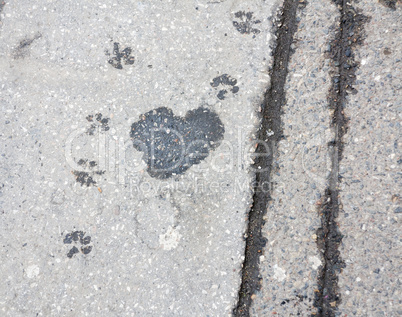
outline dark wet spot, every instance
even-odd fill
[[[300,302],[303,302],[304,299],[307,299],[307,296],[305,295],[296,295],[296,296]],[[311,299],[310,300],[311,302]]]
[[[42,35],[40,34],[38,34],[33,37],[34,38],[21,40],[18,46],[14,49],[13,55],[14,59],[24,58],[28,53],[28,50],[31,44],[36,40],[42,37]]]
[[[78,165],[82,165],[81,166],[86,164],[87,162],[88,161],[84,159],[80,159],[77,163]]]
[[[88,128],[87,133],[87,134],[92,135],[94,135],[94,133],[96,130],[97,126],[94,124],[93,124]]]
[[[379,0],[380,3],[385,6],[393,10],[396,10],[396,4],[398,0]]]
[[[81,247],[81,252],[86,255],[87,254],[89,254],[92,250],[92,246],[84,246],[86,247]]]
[[[260,30],[253,28],[253,25],[261,23],[261,21],[259,20],[254,20],[253,17],[253,12],[252,12],[239,11],[235,13],[235,17],[240,21],[233,21],[233,24],[236,29],[242,34],[252,34],[250,33],[256,34],[260,33]]]
[[[93,180],[92,176],[90,176],[88,172],[78,171],[74,171],[73,173],[76,177],[76,181],[82,185],[86,185],[88,187],[96,184],[96,181]]]
[[[385,48],[383,52],[385,56],[386,54],[387,56],[392,54],[392,52],[389,48]]]
[[[34,39],[28,39],[21,41],[20,44],[17,49],[22,49],[32,44],[33,40]]]
[[[130,135],[133,141],[134,148],[144,153],[143,159],[147,164],[147,171],[151,177],[162,179],[168,178],[177,174],[182,174],[194,164],[198,164],[209,155],[210,151],[218,147],[224,135],[224,126],[217,114],[207,108],[201,107],[194,110],[188,111],[185,117],[174,116],[172,110],[165,107],[161,107],[150,111],[141,116],[139,121],[132,124]]]
[[[95,131],[98,129],[103,132],[105,132],[109,130],[110,129],[109,124],[110,118],[104,118],[102,114],[100,113],[98,113],[94,115],[89,115],[86,117],[87,121],[92,122],[93,122],[87,130],[86,134],[87,133],[89,135],[94,135]],[[95,118],[96,122],[93,121]]]
[[[79,250],[74,246],[67,254],[68,259],[69,258],[71,258],[75,255],[73,254],[79,253]]]
[[[237,80],[231,77],[227,74],[224,74],[215,78],[214,78],[210,84],[212,87],[217,88],[221,85],[228,87],[229,90],[234,94],[238,92],[240,87],[236,86],[237,82]],[[221,89],[218,93],[217,95],[218,99],[222,100],[225,99],[225,95],[227,94],[227,90],[225,89]]]
[[[87,236],[81,239],[81,243],[85,245],[89,244],[91,241],[91,237],[89,236]]]
[[[227,92],[227,90],[220,90],[218,94],[217,95],[218,99],[223,100],[225,99],[225,95]]]
[[[131,57],[132,49],[128,47],[124,49],[120,52],[119,43],[115,42],[114,44],[113,53],[115,56],[109,59],[108,62],[110,64],[115,68],[117,69],[121,69],[123,68],[122,63],[123,60],[125,65],[130,65],[134,64],[135,59],[132,55]],[[110,54],[106,49],[106,55],[110,56]]]
[[[64,239],[63,242],[65,244],[71,244],[73,240],[72,234],[67,234]]]
[[[213,79],[211,83],[210,83],[212,87],[217,87],[222,84],[227,85],[234,86],[237,84],[237,80],[233,78],[226,74],[221,75]]]
[[[73,234],[73,241],[75,241],[75,242],[79,241],[81,242],[84,236],[84,232],[80,231],[75,231]]]
[[[68,233],[65,237],[63,241],[63,243],[67,244],[71,244],[74,240],[74,242],[80,241],[83,238],[84,234],[84,232],[80,231],[75,231],[71,233]]]
[[[99,170],[94,170],[94,167],[98,166],[96,161],[90,161],[87,159],[82,159],[82,158],[78,160],[77,164],[81,166],[86,169],[88,170],[84,171],[75,171],[71,172],[76,176],[76,181],[82,185],[86,185],[88,187],[92,185],[96,185],[96,181],[94,180],[94,176],[97,175],[102,175],[106,172],[105,171]]]
[[[91,252],[92,248],[92,246],[87,246],[91,241],[91,237],[89,236],[85,236],[85,233],[82,231],[73,231],[75,232],[67,233],[63,241],[64,244],[78,243],[82,245],[87,245],[85,246],[81,246],[81,251],[83,254],[87,254]],[[67,254],[67,257],[72,258],[74,254],[78,253],[79,249],[75,246],[73,246]]]

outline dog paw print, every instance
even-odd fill
[[[220,85],[226,86],[228,88],[226,89],[225,88],[220,90],[217,95],[218,99],[223,100],[225,99],[225,95],[226,95],[228,91],[227,90],[228,89],[234,94],[238,92],[240,87],[236,86],[237,82],[237,80],[233,78],[226,74],[224,74],[215,78],[214,78],[210,84],[213,87],[217,89]]]
[[[75,245],[68,251],[67,256],[69,258],[71,258],[76,254],[80,252],[84,254],[85,255],[89,254],[92,250],[92,246],[89,245],[91,241],[91,237],[89,236],[85,236],[85,233],[82,231],[75,231],[65,235],[63,242],[65,244],[73,244],[73,243],[79,246],[79,250]]]
[[[259,20],[254,20],[253,16],[253,12],[252,12],[239,11],[235,13],[235,17],[241,21],[233,21],[233,24],[236,29],[242,34],[249,34],[253,33],[254,35],[260,33],[260,30],[252,27],[255,25],[261,23],[261,21]]]
[[[385,6],[386,6],[394,11],[396,10],[396,4],[398,0],[380,0],[380,3],[384,5]]]
[[[86,118],[88,122],[91,122],[91,124],[87,131],[87,134],[92,135],[94,135],[95,132],[99,127],[100,131],[106,132],[110,129],[109,124],[110,118],[103,118],[103,115],[100,113],[98,113],[94,115],[88,115]]]
[[[109,59],[108,62],[110,64],[115,68],[118,69],[123,69],[122,63],[122,59],[124,61],[125,65],[130,65],[134,64],[135,59],[132,55],[131,57],[132,49],[128,47],[124,49],[120,52],[119,43],[115,42],[114,43],[113,53],[115,56]],[[110,56],[110,54],[107,49],[104,53],[108,56]]]
[[[94,170],[98,164],[94,161],[90,161],[87,159],[79,159],[77,163],[77,164],[90,171],[74,171],[72,172],[76,178],[76,181],[82,185],[80,186],[86,185],[87,187],[96,185],[96,180],[95,182],[94,177],[97,175],[102,175],[106,172],[105,171],[99,170]]]
[[[81,186],[86,185],[87,187],[97,185],[95,179],[97,175],[103,175],[106,171],[98,169],[96,161],[89,161],[91,160],[81,158],[80,160],[75,159],[75,162],[82,168],[78,168],[71,173],[75,176],[77,182],[81,184]],[[90,127],[87,129],[86,133],[89,135],[95,135],[95,132],[104,133],[110,130],[109,124],[110,118],[105,118],[101,113],[97,113],[94,115],[91,114],[86,117],[87,121],[91,123]],[[99,186],[98,191],[102,192]]]

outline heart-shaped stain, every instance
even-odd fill
[[[150,176],[161,179],[165,179],[177,174],[182,174],[194,164],[198,164],[207,157],[210,151],[218,147],[224,135],[224,126],[217,114],[205,107],[201,107],[187,112],[185,118],[174,116],[172,110],[165,107],[161,107],[150,111],[140,116],[140,120],[132,124],[130,135],[133,141],[134,148],[140,151],[144,152],[143,159],[147,166],[147,171]]]

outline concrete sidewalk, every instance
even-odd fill
[[[240,316],[402,316],[400,285],[400,201],[401,43],[401,2],[364,0],[358,3],[341,1],[250,0],[190,1],[118,1],[112,4],[92,1],[0,1],[0,232],[1,252],[0,316]],[[247,250],[257,249],[250,238],[249,214],[256,208],[256,191],[264,191],[266,208],[257,226],[266,242],[255,256],[258,264],[249,272]],[[265,126],[263,118],[270,106],[268,89],[280,81],[275,72],[283,52],[291,56],[282,66],[286,70],[279,118]],[[288,7],[298,8],[291,26],[297,28],[287,53],[279,34],[288,32]],[[269,162],[269,182],[261,184],[254,182],[264,171],[258,168],[258,161]],[[239,309],[242,297],[250,299],[247,305]],[[247,288],[251,274],[257,287]],[[281,126],[280,136],[273,126]]]
[[[257,112],[269,81],[268,68],[272,59],[269,49],[272,40],[272,17],[280,2],[267,4],[263,1],[205,3],[148,1],[144,2],[120,1],[112,5],[96,1],[74,2],[69,1],[49,2],[9,2],[3,7],[0,45],[2,125],[1,190],[2,219],[1,223],[2,259],[1,311],[6,315],[74,316],[78,315],[109,316],[135,315],[144,316],[222,316],[231,314],[238,295],[244,251],[244,235],[251,194],[250,151],[254,150],[253,133],[258,125]],[[180,162],[182,146],[189,161]],[[153,134],[162,141],[151,144]],[[143,146],[149,146],[150,153],[141,152]],[[135,150],[132,141],[141,143]]]
[[[272,180],[276,184],[266,216],[266,223],[263,230],[267,243],[261,265],[262,289],[256,293],[252,311],[254,316],[309,316],[398,316],[402,314],[400,287],[400,240],[397,235],[401,230],[399,215],[400,211],[400,162],[401,85],[400,72],[401,43],[397,39],[402,34],[400,5],[396,10],[373,1],[362,1],[357,4],[347,4],[355,19],[347,28],[350,44],[362,41],[361,45],[352,46],[352,51],[344,50],[349,64],[338,63],[330,58],[331,52],[336,46],[333,41],[336,36],[334,29],[340,19],[345,20],[340,6],[327,2],[311,2],[298,14],[299,28],[295,35],[295,51],[290,60],[286,94],[287,100],[282,118],[284,133],[276,158],[278,169]],[[342,236],[333,266],[324,249],[316,245],[322,225],[321,220],[331,172],[335,159],[339,165],[339,180],[337,186],[339,194],[338,238]],[[356,69],[347,76],[357,76],[353,86],[337,88],[346,90],[347,96],[343,105],[347,131],[343,139],[343,152],[341,158],[331,153],[331,145],[335,137],[336,121],[331,121],[335,116],[328,97],[332,85],[339,82],[338,67]],[[331,272],[338,287],[331,290],[329,286],[320,286],[320,275],[325,270]],[[322,302],[333,295],[328,304],[333,313],[323,311]]]

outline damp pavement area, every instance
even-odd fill
[[[264,1],[106,1],[0,1],[0,243],[0,316],[386,316],[402,316],[401,294],[400,219],[401,155],[400,151],[401,97],[401,2],[384,0]]]

